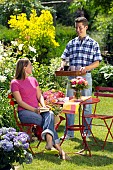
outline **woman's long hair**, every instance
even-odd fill
[[[21,80],[19,79],[25,79],[25,72],[24,67],[28,67],[27,66],[29,63],[29,59],[27,58],[21,58],[23,59],[19,59],[17,62],[15,75],[15,79]]]

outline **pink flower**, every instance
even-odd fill
[[[78,84],[83,84],[83,80],[81,78],[78,82]]]
[[[85,78],[79,76],[71,80],[70,81],[72,89],[73,88],[76,90],[82,90],[88,88],[88,83]]]

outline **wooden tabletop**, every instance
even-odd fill
[[[58,76],[81,76],[85,74],[81,74],[81,71],[55,71],[55,75]]]

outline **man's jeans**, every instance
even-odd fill
[[[83,77],[88,81],[89,88],[87,89],[85,89],[81,91],[83,96],[92,96],[92,78],[91,73],[87,73],[86,75],[82,76]],[[67,114],[68,126],[73,125],[74,125],[75,117],[75,115],[73,114]],[[66,94],[66,96],[69,97],[73,96],[73,94],[74,90],[72,89],[70,89],[70,81],[67,83]],[[92,112],[92,105],[90,104],[91,105],[86,105],[84,114],[91,114]],[[68,130],[67,135],[74,137],[74,131],[69,131]],[[91,121],[91,120],[92,119],[88,118],[86,120],[89,125]],[[87,129],[86,121],[85,123],[84,121],[85,131],[87,131],[88,127]],[[72,79],[76,77],[69,77],[69,81],[70,80]],[[90,134],[90,131],[88,131],[88,134]]]

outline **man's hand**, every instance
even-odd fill
[[[85,74],[87,70],[86,69],[85,67],[81,67],[80,70],[81,74]]]
[[[59,71],[64,70],[64,68],[62,67],[60,67],[56,70]]]

